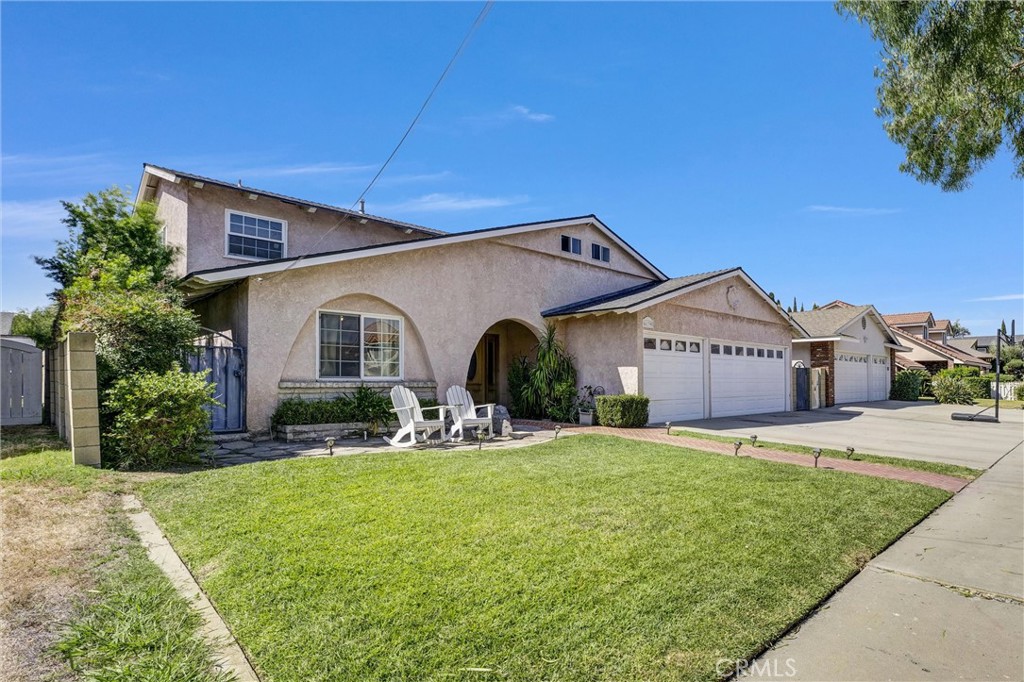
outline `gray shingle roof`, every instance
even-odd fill
[[[739,272],[742,268],[736,267],[706,273],[702,273],[669,279],[661,282],[649,282],[543,311],[542,316],[549,317],[572,314],[607,312],[629,308],[664,295],[679,292],[710,279],[732,272]]]
[[[813,337],[825,337],[836,336],[842,328],[871,308],[868,304],[862,306],[838,307],[791,313],[792,317]]]

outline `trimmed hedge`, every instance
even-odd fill
[[[272,428],[288,425],[305,425],[362,422],[379,426],[384,425],[393,420],[394,416],[391,412],[392,405],[389,396],[378,392],[366,386],[360,386],[352,395],[342,395],[332,399],[316,399],[308,400],[297,397],[288,398],[280,402],[271,419]],[[431,399],[420,399],[421,407],[436,406],[438,401]]]
[[[596,397],[596,411],[598,423],[604,426],[623,428],[631,428],[647,426],[649,418],[649,397],[641,395],[601,395]]]
[[[889,399],[899,401],[917,401],[921,395],[923,383],[922,372],[916,371],[900,370],[896,375],[892,384]]]
[[[937,402],[947,404],[973,405],[975,388],[970,382],[971,377],[955,376],[936,376],[932,383],[932,388]]]

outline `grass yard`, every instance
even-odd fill
[[[1017,410],[1024,409],[1024,401],[1014,400],[1006,400],[1000,399],[1000,409],[1012,409]],[[978,398],[974,400],[976,406],[994,408],[995,403],[995,399],[984,399]]]
[[[422,451],[262,463],[149,482],[141,490],[145,503],[204,587],[265,680],[714,680],[717,660],[743,658],[759,651],[860,568],[866,561],[949,497],[946,492],[911,484],[596,436],[573,436],[533,447],[503,451]]]
[[[197,636],[198,616],[176,592],[161,571],[150,562],[121,510],[120,495],[154,474],[133,475],[72,465],[71,454],[49,429],[38,427],[11,427],[0,432],[0,500],[2,504],[2,531],[0,535],[0,639],[5,644],[0,656],[0,678],[6,682],[79,679],[102,681],[142,680],[176,682],[216,682],[227,678],[212,668],[209,647]]]
[[[983,471],[963,466],[939,462],[907,459],[859,452],[855,452],[850,459],[857,461],[862,461],[953,476],[974,481]],[[724,436],[680,429],[673,429],[671,434],[692,438],[721,442],[733,443],[737,440],[743,441],[745,447],[752,447],[749,438],[733,436]],[[765,441],[758,439],[757,447],[804,454],[813,457],[813,447]],[[846,460],[848,453],[844,450],[821,448],[821,457]]]

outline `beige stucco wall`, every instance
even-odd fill
[[[175,248],[178,252],[178,256],[172,266],[172,273],[176,276],[183,276],[186,272],[186,265],[185,258],[187,239],[188,219],[188,203],[187,190],[183,185],[161,181],[157,189],[155,201],[157,208],[156,216],[164,225],[164,243]]]
[[[504,319],[520,322],[536,334],[544,327],[543,310],[644,282],[637,275],[574,263],[559,268],[559,259],[489,239],[319,266],[293,269],[281,275],[270,275],[250,285],[248,299],[248,417],[250,430],[265,430],[279,397],[281,381],[315,381],[315,344],[310,342],[314,311],[346,296],[365,296],[402,312],[406,326],[419,334],[417,345],[429,350],[429,366],[441,396],[450,385],[464,384],[470,356],[485,330]],[[411,374],[428,368],[407,356],[406,381],[430,378]],[[608,362],[610,352],[587,362]]]
[[[884,345],[887,341],[886,335],[876,320],[870,314],[861,319],[867,320],[866,329],[862,328],[860,320],[855,321],[840,330],[841,334],[845,337],[852,337],[858,341],[844,340],[836,343],[836,352],[845,352],[861,354],[868,354],[878,356],[888,356],[888,350]]]
[[[640,330],[635,314],[624,313],[568,319],[560,322],[558,327],[567,349],[575,359],[578,372],[578,385],[602,386],[607,394],[640,393],[640,357],[642,345]]]
[[[404,230],[369,219],[364,226],[354,219],[320,209],[312,214],[300,207],[267,197],[251,200],[245,192],[208,185],[198,189],[186,183],[174,183],[161,179],[157,189],[158,214],[169,226],[173,223],[174,243],[183,247],[182,258],[174,267],[177,274],[250,263],[248,259],[230,258],[225,255],[225,210],[229,209],[287,222],[286,256],[291,256],[422,238],[425,234],[417,232],[406,234]],[[187,239],[184,230],[181,215],[182,206],[186,206]]]
[[[523,233],[500,238],[494,241],[513,245],[565,263],[573,263],[581,267],[591,267],[628,273],[647,278],[654,276],[649,269],[639,262],[627,251],[619,246],[593,225],[587,224],[580,224],[557,229]],[[580,256],[561,251],[561,235],[578,238],[582,241]],[[608,247],[610,251],[610,259],[608,263],[591,258],[591,247],[594,243]]]

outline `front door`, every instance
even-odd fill
[[[479,404],[498,403],[499,393],[499,334],[484,334],[473,354],[467,374],[466,385],[475,402]]]

